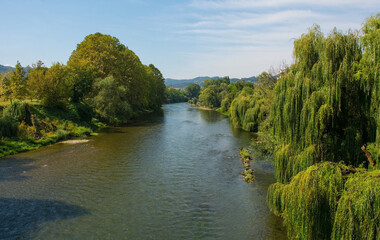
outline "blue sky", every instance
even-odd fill
[[[66,63],[71,53],[87,34],[99,32],[117,37],[121,42],[138,55],[144,64],[152,63],[159,68],[165,77],[174,78],[191,78],[199,76],[219,76],[242,77],[256,76],[271,68],[277,70],[281,65],[292,63],[293,41],[308,30],[314,23],[319,24],[323,32],[327,34],[336,26],[339,30],[359,29],[366,18],[380,12],[380,5],[377,0],[319,0],[315,1],[287,0],[168,0],[126,0],[122,1],[110,0],[106,1],[94,0],[89,1],[71,0],[60,1],[52,0],[0,0],[0,20],[1,24],[0,47],[0,64],[15,65],[18,60],[24,66],[33,64],[41,59],[48,67],[54,62]]]

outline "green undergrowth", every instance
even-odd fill
[[[84,105],[71,105],[66,108],[48,108],[38,105],[30,106],[30,115],[32,116],[27,117],[25,103],[20,102],[16,102],[4,110],[0,119],[0,131],[1,135],[0,142],[0,157],[39,148],[39,147],[55,143],[62,140],[85,137],[92,135],[95,130],[105,125],[94,118],[90,108]],[[11,111],[8,109],[15,109]]]
[[[325,162],[323,163],[315,164],[293,177],[289,184],[277,183],[271,185],[268,191],[267,200],[272,211],[277,215],[283,217],[289,239],[379,239],[380,235],[379,227],[380,225],[380,170],[368,171],[364,169],[358,169],[350,167],[340,163]]]

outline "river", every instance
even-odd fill
[[[258,161],[253,165],[257,181],[252,184],[246,184],[239,173],[243,170],[238,153],[238,148],[249,145],[252,136],[248,133],[232,127],[227,118],[217,112],[197,109],[184,103],[164,105],[162,114],[147,117],[127,127],[107,128],[87,142],[73,145],[59,143],[32,151],[12,156],[0,160],[0,239],[179,239],[286,239],[285,230],[282,226],[282,220],[274,216],[269,210],[265,200],[268,186],[275,181],[271,164],[264,161]]]

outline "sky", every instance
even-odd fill
[[[32,65],[41,59],[47,67],[56,62],[66,63],[75,47],[88,35],[98,32],[116,37],[123,44],[138,55],[143,64],[153,64],[161,71],[165,78],[188,79],[200,76],[227,76],[234,78],[257,76],[263,71],[276,70],[293,62],[293,42],[315,24],[319,25],[324,34],[328,34],[335,28],[344,32],[350,29],[359,30],[367,17],[380,13],[380,4],[377,0],[207,0],[92,0],[0,0],[0,65],[14,65],[19,61],[23,66]]]

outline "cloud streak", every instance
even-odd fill
[[[188,15],[189,21],[182,25],[176,30],[177,34],[190,43],[196,43],[197,50],[184,53],[184,58],[192,59],[187,62],[193,62],[188,69],[194,68],[198,70],[209,71],[208,75],[225,75],[229,73],[234,74],[230,77],[247,77],[258,74],[284,62],[290,63],[294,60],[292,56],[293,48],[293,41],[299,37],[315,24],[320,25],[323,32],[327,34],[335,27],[344,31],[350,29],[360,29],[361,23],[377,8],[377,2],[373,0],[338,0],[334,1],[328,0],[313,1],[295,0],[214,0],[193,0],[188,4],[189,10]]]

